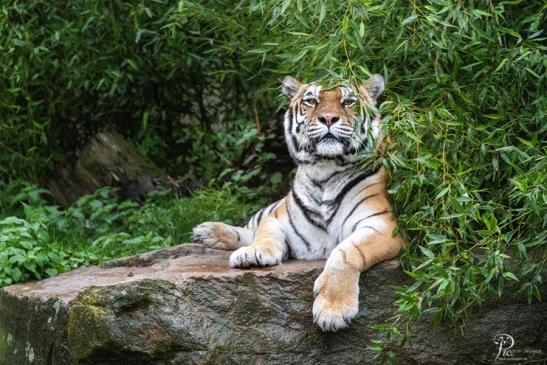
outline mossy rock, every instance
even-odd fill
[[[396,261],[383,262],[362,275],[360,286],[360,311],[350,328],[336,333],[323,333],[312,321],[312,286],[324,263],[320,261],[290,261],[275,267],[246,270],[230,269],[227,264],[229,253],[188,244],[117,260],[98,266],[83,268],[38,282],[14,285],[0,289],[0,364],[214,364],[360,364],[377,363],[369,347],[374,334],[371,326],[386,321],[394,314],[395,286],[410,282]],[[499,333],[510,333],[515,341],[514,350],[546,351],[547,304],[538,302],[529,304],[508,297],[487,303],[468,321],[464,331],[444,325],[435,328],[427,316],[414,324],[412,342],[401,348],[392,348],[401,364],[488,364],[493,362],[498,352],[492,338]]]

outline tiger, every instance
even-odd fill
[[[380,262],[396,257],[404,244],[404,240],[398,232],[396,218],[388,200],[386,187],[387,175],[384,167],[363,168],[360,162],[365,152],[374,152],[383,147],[383,139],[380,126],[381,117],[376,103],[385,86],[383,76],[374,74],[356,88],[344,83],[329,89],[323,88],[319,82],[303,83],[288,75],[282,82],[282,93],[290,101],[284,117],[284,134],[289,153],[296,165],[296,172],[289,193],[283,198],[258,211],[243,228],[217,222],[203,222],[192,229],[193,241],[214,248],[233,251],[228,259],[230,268],[245,268],[277,265],[288,259],[307,260],[326,259],[323,270],[315,281],[313,288],[314,299],[312,308],[313,320],[323,331],[336,331],[348,327],[358,312],[359,281],[360,273]]]

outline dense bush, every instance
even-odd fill
[[[207,220],[222,220],[235,224],[242,223],[249,211],[258,208],[242,198],[240,194],[227,189],[222,191],[202,191],[189,198],[179,198],[167,192],[159,192],[151,194],[142,206],[132,201],[118,203],[110,189],[100,189],[94,194],[80,198],[74,205],[64,210],[41,199],[44,190],[31,186],[25,186],[26,194],[19,194],[16,201],[25,209],[16,217],[12,208],[16,203],[15,199],[10,199],[9,204],[0,204],[0,286],[33,279],[40,279],[60,273],[79,266],[97,263],[114,258],[169,246],[177,243],[188,242],[192,226]],[[11,185],[20,186],[17,181],[6,188],[11,191]]]
[[[178,5],[166,0],[152,2],[130,1],[109,2],[80,0],[67,2],[19,1],[1,0],[0,6],[0,104],[2,111],[0,118],[0,174],[39,181],[53,164],[82,143],[91,133],[108,124],[140,141],[142,148],[159,162],[169,157],[168,169],[178,171],[189,168],[186,156],[192,156],[194,144],[188,142],[188,137],[210,132],[213,126],[222,127],[222,121],[229,119],[234,126],[238,120],[254,115],[249,110],[238,106],[249,101],[250,88],[245,86],[245,77],[219,71],[224,69],[231,70],[239,67],[233,63],[237,57],[210,52],[210,39],[221,35],[213,29],[201,29],[202,25],[221,27],[224,38],[232,36],[226,28],[231,23],[241,28],[231,17],[224,22],[197,4],[182,2]],[[204,139],[206,147],[216,146],[216,141]],[[196,166],[197,174],[202,175],[205,171]],[[209,148],[200,148],[198,152],[205,152]],[[190,25],[187,16],[196,24]]]
[[[0,174],[40,181],[52,163],[76,146],[86,135],[107,122],[128,133],[148,155],[176,174],[190,173],[207,180],[226,170],[223,182],[235,188],[250,181],[260,153],[241,164],[241,151],[232,153],[240,141],[227,131],[247,131],[245,144],[252,149],[256,139],[265,144],[261,127],[282,100],[276,97],[280,76],[292,73],[303,79],[362,81],[370,71],[384,74],[388,86],[381,107],[392,143],[380,160],[393,174],[390,187],[403,231],[409,243],[403,257],[404,268],[416,281],[411,287],[400,289],[399,312],[394,322],[403,329],[416,316],[429,312],[438,320],[464,320],[472,308],[493,295],[500,295],[507,283],[514,283],[529,299],[538,298],[545,271],[546,211],[545,176],[546,98],[544,12],[541,2],[509,1],[436,1],[411,2],[391,0],[340,1],[311,0],[235,1],[119,1],[21,2],[2,0],[0,8],[0,81],[5,87],[0,88]],[[37,240],[41,239],[32,222],[7,219],[11,232],[19,228]],[[122,232],[115,223],[105,225],[107,231]],[[397,333],[397,327],[380,326],[388,334]],[[165,239],[176,233],[166,228],[160,235]],[[382,341],[373,346],[380,351]],[[229,193],[218,198],[229,200]]]

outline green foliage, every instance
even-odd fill
[[[81,145],[90,134],[108,124],[137,139],[159,163],[169,157],[170,164],[166,165],[171,171],[182,171],[191,163],[184,158],[192,155],[191,143],[187,143],[187,132],[197,127],[210,133],[213,122],[253,115],[241,111],[249,90],[239,78],[211,73],[216,69],[234,69],[234,57],[217,57],[209,51],[211,37],[218,36],[218,30],[200,31],[201,23],[228,26],[229,22],[242,29],[233,19],[225,23],[214,18],[206,7],[199,16],[197,5],[181,1],[178,5],[166,0],[147,2],[121,0],[110,4],[85,0],[55,2],[1,0],[0,5],[0,94],[0,176],[10,176],[37,182],[44,178],[48,169],[66,153]],[[192,16],[193,29],[178,15],[180,10]],[[178,157],[185,163],[181,166],[172,162]],[[214,141],[206,140],[207,145],[214,147]]]
[[[275,154],[267,151],[267,144],[274,140],[274,135],[270,133],[261,133],[254,127],[239,128],[235,133],[218,133],[218,138],[222,140],[222,150],[229,153],[218,154],[227,166],[214,180],[214,184],[219,185],[224,189],[232,189],[245,196],[250,201],[254,202],[254,208],[258,210],[275,199],[277,193],[281,188],[283,181],[282,173],[286,172],[286,167],[281,171],[271,171],[271,165],[279,161]]]
[[[188,131],[188,135],[185,140],[191,141],[193,154],[185,157],[185,163],[191,164],[185,176],[214,177],[211,182],[212,186],[221,187],[227,189],[235,189],[241,194],[245,194],[249,201],[258,199],[254,207],[258,207],[261,203],[266,204],[279,189],[282,182],[281,172],[270,172],[270,165],[276,161],[277,157],[274,153],[267,151],[267,144],[274,140],[272,133],[260,133],[256,127],[242,122],[232,130],[219,132],[213,134],[195,129]],[[216,147],[211,149],[211,144]]]
[[[117,203],[110,189],[100,189],[95,194],[82,197],[72,206],[65,210],[61,210],[56,206],[43,203],[36,205],[23,204],[24,209],[20,217],[9,215],[14,211],[0,210],[0,221],[0,286],[33,279],[42,279],[84,265],[94,264],[110,259],[165,247],[178,243],[188,242],[191,228],[197,224],[207,220],[224,221],[228,223],[241,223],[249,214],[250,204],[244,202],[241,196],[227,189],[221,191],[207,190],[195,193],[192,198],[178,198],[167,192],[158,192],[150,195],[142,205],[129,201]],[[32,196],[41,193],[42,189],[25,186],[24,190]],[[10,185],[21,186],[17,182]]]
[[[546,106],[545,9],[540,1],[454,1],[341,0],[162,1],[145,2],[124,0],[107,4],[82,0],[60,3],[2,1],[0,5],[0,116],[0,175],[39,181],[52,164],[94,130],[107,123],[129,133],[145,153],[177,175],[187,174],[207,180],[223,175],[213,184],[229,190],[211,195],[200,193],[191,199],[150,198],[142,208],[117,206],[106,197],[87,198],[66,211],[44,205],[32,189],[4,187],[0,203],[2,211],[15,211],[24,221],[8,218],[1,221],[8,233],[1,243],[33,255],[28,268],[15,262],[22,275],[38,277],[32,270],[44,275],[43,257],[33,246],[55,253],[55,248],[83,244],[82,252],[118,255],[137,238],[137,247],[182,241],[192,221],[211,220],[213,212],[222,218],[242,217],[249,201],[258,205],[271,190],[265,187],[286,179],[267,170],[264,166],[280,157],[267,154],[271,138],[262,134],[260,125],[282,101],[277,92],[281,77],[290,73],[305,81],[314,79],[360,83],[372,72],[382,73],[388,85],[380,107],[392,142],[380,160],[392,173],[390,187],[402,231],[409,241],[402,259],[405,270],[416,280],[412,286],[399,289],[398,313],[392,325],[378,326],[383,338],[372,344],[384,361],[394,360],[382,345],[404,334],[414,318],[429,313],[437,320],[464,321],[474,308],[488,298],[500,295],[509,283],[530,299],[538,299],[546,268],[545,117]],[[18,234],[41,245],[19,246]],[[61,271],[74,264],[68,261],[55,269]],[[29,205],[21,216],[21,201]],[[107,259],[99,255],[84,262]],[[167,213],[178,219],[163,221]],[[174,203],[186,206],[179,212]]]
[[[22,180],[14,180],[8,184],[0,180],[0,218],[1,218],[9,214],[19,216],[23,211],[24,205],[38,206],[46,203],[45,196],[49,193],[47,190],[40,188],[33,184]]]

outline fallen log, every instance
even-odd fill
[[[76,158],[61,163],[48,180],[46,184],[56,202],[65,207],[70,205],[81,196],[92,193],[100,187],[109,186],[118,188],[119,197],[123,199],[127,198],[139,201],[143,199],[148,192],[161,188],[177,189],[178,185],[170,176],[163,171],[148,158],[139,152],[136,146],[114,131],[102,131],[90,140],[87,145],[78,152]]]

